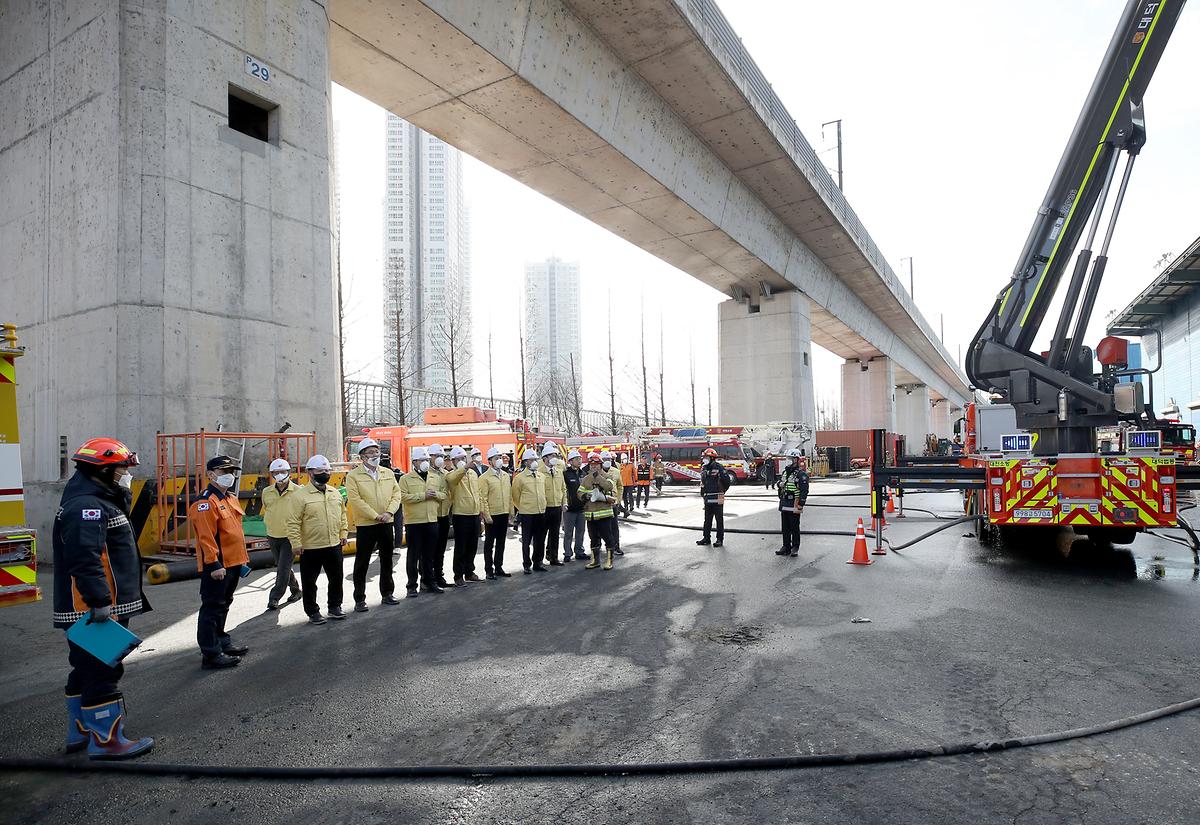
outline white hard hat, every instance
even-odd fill
[[[380,447],[379,443],[375,440],[369,437],[367,437],[358,443],[357,448],[357,452],[360,453],[370,447]]]
[[[412,448],[412,460],[427,460],[429,457],[429,453],[426,447],[419,446]]]
[[[623,451],[620,455],[621,460],[627,460],[628,456],[628,454],[624,452]]]
[[[794,458],[802,456],[800,449],[793,449],[789,451],[788,456]]]
[[[466,450],[459,446],[456,446],[451,449],[450,454],[450,459],[454,459],[468,456]]]
[[[556,445],[552,442],[547,442],[544,446],[541,453],[543,457],[547,456],[558,455],[559,451]]]
[[[477,447],[473,447],[470,451],[470,455],[473,456],[478,455],[482,455],[482,451]]]
[[[269,467],[269,471],[271,474],[282,471],[291,471],[291,466],[287,460],[282,458],[277,458],[272,461]]]
[[[570,460],[576,458],[582,458],[582,457],[578,450],[571,449],[568,454],[567,459]]]
[[[328,459],[322,455],[318,454],[311,457],[306,464],[306,470],[331,470],[331,465]]]
[[[611,459],[611,452],[607,450],[600,450],[600,456],[602,460],[607,459]]]
[[[503,455],[502,451],[497,448],[498,447],[492,446],[487,452],[486,457],[490,460],[494,458],[499,457]]]
[[[522,461],[526,461],[533,460],[538,458],[538,454],[536,450],[532,448],[526,448],[522,455]]]
[[[445,451],[441,444],[432,444],[427,449],[429,455],[444,455]]]

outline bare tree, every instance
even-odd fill
[[[495,408],[493,377],[492,364],[492,334],[490,324],[489,325],[487,343],[488,371],[489,401],[490,408]]]
[[[526,341],[525,341],[523,320],[519,319],[518,324],[519,357],[520,365],[520,375],[521,397],[520,397],[522,420],[528,421],[528,412],[526,378]]]
[[[644,423],[647,428],[650,426],[649,409],[649,396],[648,381],[646,361],[646,353],[644,320],[644,295],[641,302],[640,329],[642,385],[643,391],[643,401]]]
[[[615,386],[614,377],[614,361],[612,339],[611,306],[611,291],[609,297],[608,322],[608,358],[610,383],[609,388],[611,433],[616,434],[618,430],[617,426]]]
[[[407,424],[407,393],[417,375],[418,367],[409,363],[409,355],[413,347],[417,345],[417,337],[422,334],[421,328],[422,322],[411,323],[405,330],[401,311],[397,309],[394,314],[394,331],[395,339],[393,352],[395,379],[391,384],[398,398],[397,411],[399,424]]]
[[[664,377],[664,353],[663,318],[660,311],[659,325],[660,327],[660,351],[659,374],[660,425],[666,427],[665,404]]]
[[[582,413],[579,395],[579,385],[576,374],[574,359],[574,353],[570,353],[570,360],[571,388],[572,392],[576,429],[576,435],[581,435],[583,432]]]
[[[447,303],[444,313],[439,319],[434,337],[434,354],[446,368],[449,374],[449,387],[453,407],[460,407],[460,394],[465,393],[466,382],[471,356],[470,331],[461,314],[461,299],[453,295]]]

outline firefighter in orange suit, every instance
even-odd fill
[[[247,647],[234,645],[225,628],[228,612],[241,577],[249,572],[249,561],[242,525],[243,511],[238,501],[236,488],[237,474],[241,469],[233,459],[219,454],[208,461],[206,467],[209,485],[202,495],[189,507],[189,521],[197,540],[196,556],[200,579],[201,606],[198,616],[197,640],[202,654],[202,667],[209,669],[222,669],[236,666],[248,651]]]
[[[139,464],[136,454],[114,438],[93,438],[84,443],[72,457],[77,470],[67,483],[53,525],[54,598],[53,621],[55,628],[67,629],[85,616],[90,624],[114,621],[126,626],[130,618],[151,610],[142,592],[140,556],[129,518],[131,468]],[[125,706],[118,684],[125,670],[120,662],[110,666],[67,639],[70,671],[64,691],[69,722],[64,749],[69,753],[86,748],[90,758],[108,760],[135,757],[152,749],[153,738],[127,739],[124,734]]]

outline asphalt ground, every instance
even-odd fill
[[[370,613],[320,627],[307,627],[299,603],[274,614],[264,611],[271,571],[256,571],[241,586],[229,621],[236,640],[253,648],[238,669],[202,672],[194,645],[196,581],[147,588],[156,610],[132,625],[146,643],[126,661],[130,733],[156,736],[153,762],[247,765],[335,765],[636,762],[877,750],[1012,737],[1089,725],[1200,696],[1196,635],[1200,589],[1186,547],[1141,536],[1130,550],[1104,552],[1077,542],[1066,557],[1059,547],[984,547],[961,525],[867,567],[847,566],[852,538],[806,536],[799,558],[776,558],[777,536],[729,535],[724,549],[696,547],[694,531],[625,524],[615,571],[587,570],[577,561],[547,573],[513,577],[382,607],[373,592]],[[890,764],[686,776],[408,781],[257,781],[0,773],[0,822],[202,823],[222,815],[238,822],[373,823],[735,823],[1193,823],[1200,752],[1199,710],[1109,735],[1036,748]],[[0,753],[52,757],[61,743],[65,642],[50,626],[50,603],[0,609]],[[813,492],[858,492],[851,498],[813,497],[804,517],[804,530],[852,530],[865,504],[865,481],[815,482]],[[760,489],[741,487],[727,501],[727,527],[777,529],[777,514]],[[649,507],[653,520],[696,525],[701,511],[693,488],[670,488]],[[936,526],[932,519],[909,516],[884,532],[896,544]],[[953,493],[906,496],[909,506],[954,514]]]

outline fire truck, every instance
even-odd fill
[[[1143,96],[1182,10],[1183,0],[1129,0],[1126,6],[1012,274],[976,334],[966,355],[965,368],[972,385],[1011,407],[1013,429],[999,435],[998,445],[972,443],[971,430],[986,405],[972,405],[965,455],[957,464],[908,456],[891,468],[873,458],[873,513],[881,517],[884,486],[943,485],[968,490],[968,503],[1002,534],[1037,527],[1069,527],[1102,543],[1128,543],[1143,529],[1177,524],[1177,486],[1196,483],[1163,437],[1176,423],[1159,421],[1139,379],[1153,370],[1128,367],[1128,341],[1110,334],[1093,350],[1083,342],[1108,260],[1108,252],[1135,161],[1146,141]],[[1046,351],[1032,349],[1062,279],[1068,272],[1066,293]],[[1118,450],[1098,451],[1097,430],[1119,426],[1125,433]],[[1073,268],[1067,262],[1082,239]],[[1098,254],[1092,253],[1099,234]]]
[[[15,324],[0,324],[0,607],[37,601],[42,597],[36,581],[37,566],[36,532],[25,524],[24,500],[16,398],[16,359],[24,354],[24,349],[18,345]]]
[[[701,438],[674,438],[667,440],[652,441],[645,447],[650,453],[661,455],[666,469],[665,483],[682,483],[695,482],[700,479],[702,452],[709,448],[716,449],[718,462],[732,474],[737,482],[744,482],[754,477],[757,472],[757,465],[753,456],[736,436],[709,436]]]

